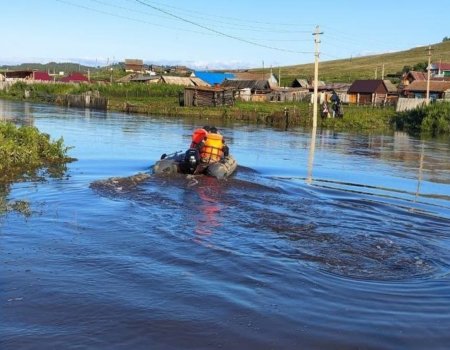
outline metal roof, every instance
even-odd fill
[[[60,80],[62,82],[88,82],[88,78],[84,75],[82,73],[76,72],[74,72],[65,77]]]
[[[210,84],[211,85],[220,84],[226,79],[235,78],[234,74],[230,73],[221,72],[203,71],[195,71],[194,73],[196,78],[197,77]]]
[[[47,81],[51,81],[53,80],[51,76],[46,72],[40,71],[34,71],[33,74],[33,79],[36,80]]]
[[[252,90],[270,90],[270,85],[268,81],[266,80],[240,80],[234,79],[230,80],[226,79],[222,84],[222,87],[232,87],[238,89],[242,89],[249,88]]]
[[[168,84],[180,85],[187,86],[208,86],[208,84],[202,80],[198,78],[185,77],[171,76],[161,76],[161,81]]]
[[[430,80],[430,91],[437,92],[443,92],[449,89],[450,89],[450,81],[438,81]],[[403,89],[405,90],[403,91],[426,91],[427,89],[427,81],[414,81]]]
[[[383,81],[384,80],[357,80],[352,83],[352,84],[348,90],[348,93],[373,93],[377,91],[380,87],[382,84],[382,88],[387,91],[387,89]]]
[[[145,82],[153,80],[157,80],[160,79],[160,76],[150,75],[145,75],[141,74],[136,76],[135,76],[130,79],[131,82]]]

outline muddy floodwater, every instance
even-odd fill
[[[448,349],[450,345],[450,139],[416,139],[403,133],[366,135],[297,129],[279,130],[263,126],[239,124],[219,125],[239,166],[236,175],[222,182],[209,177],[151,176],[150,167],[162,154],[186,149],[193,129],[209,121],[109,113],[0,101],[0,119],[35,126],[55,139],[62,136],[76,162],[70,163],[64,177],[12,185],[7,199],[28,201],[32,213],[29,217],[13,211],[0,216],[0,349]]]

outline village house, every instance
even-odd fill
[[[4,80],[15,81],[53,81],[53,79],[48,73],[43,71],[29,70],[19,70],[17,71],[12,71],[4,72],[3,74]]]
[[[229,88],[224,88],[217,86],[213,87],[186,87],[184,90],[184,99],[182,104],[185,106],[198,106],[207,107],[226,106],[230,106],[234,105],[234,96],[233,89]]]
[[[83,74],[79,72],[73,72],[59,80],[60,82],[69,83],[88,83],[90,79]]]
[[[390,81],[383,80],[357,80],[352,83],[347,92],[348,98],[348,102],[355,104],[362,105],[366,104],[377,105],[395,102],[398,98],[397,89]]]
[[[301,88],[308,89],[310,86],[307,80],[308,79],[303,79],[297,78],[291,83],[290,87],[297,88]]]
[[[32,78],[33,81],[44,81],[46,82],[55,80],[46,72],[42,71],[33,71]]]
[[[430,80],[429,85],[429,95],[431,100],[440,99],[450,99],[450,81],[442,81]],[[403,89],[402,94],[404,97],[411,98],[426,98],[427,86],[427,81],[414,81]]]
[[[427,79],[427,73],[425,72],[414,71],[410,71],[402,75],[400,84],[403,88],[415,81],[426,81]]]
[[[265,81],[269,84],[270,88],[275,88],[279,86],[278,81],[274,75],[274,74],[270,72],[268,73],[257,73],[249,72],[245,71],[247,72],[237,72],[233,73],[234,77],[227,80],[242,80],[261,81]]]
[[[310,94],[309,90],[307,89],[296,87],[298,88],[274,88],[269,95],[269,100],[279,102],[295,102],[305,100]]]
[[[266,80],[246,80],[230,79],[226,79],[221,85],[221,87],[226,88],[231,88],[235,90],[236,98],[246,101],[268,101],[270,98],[270,94],[272,90],[270,83]]]
[[[143,60],[139,59],[125,59],[124,62],[125,67],[125,71],[128,72],[143,73],[145,72]]]
[[[432,63],[431,66],[430,72],[432,76],[437,78],[450,77],[450,63]]]

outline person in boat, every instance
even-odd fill
[[[206,129],[208,133],[205,138],[203,143],[199,149],[201,162],[209,164],[216,162],[221,161],[229,155],[229,148],[226,144],[224,139],[216,127],[212,126]]]
[[[202,128],[196,129],[192,135],[192,140],[190,145],[190,149],[197,149],[200,153],[205,155],[201,158],[204,160],[208,158],[209,160],[206,162],[215,161],[219,161],[228,156],[229,154],[229,147],[227,146],[223,137],[215,126],[205,126]],[[211,147],[218,150],[212,153],[216,154],[220,154],[220,157],[206,157],[206,153],[211,153]],[[214,142],[210,140],[218,140],[218,142]],[[210,141],[208,141],[208,136],[209,138]]]
[[[205,127],[194,130],[191,141],[190,148],[186,151],[184,161],[184,171],[191,173],[199,173],[211,164],[222,161],[229,155],[229,148],[226,144],[222,136],[219,132],[216,127],[212,126],[203,126]]]
[[[195,129],[192,135],[191,140],[190,149],[195,149],[199,150],[203,147],[204,143],[205,142],[209,131],[210,131],[210,127],[209,126],[205,126],[202,128]]]

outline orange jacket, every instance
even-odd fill
[[[206,163],[219,161],[224,157],[223,148],[224,145],[223,140],[223,136],[217,133],[208,133],[204,142],[203,146],[200,150],[200,155],[201,161]]]

